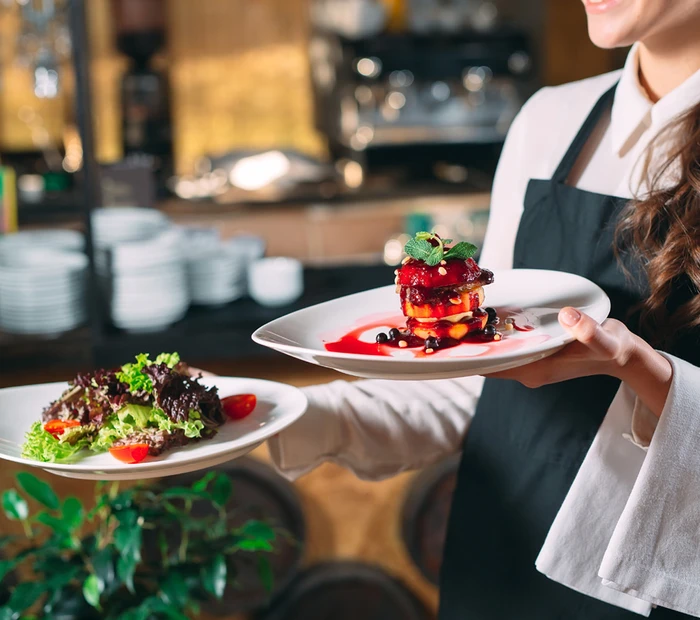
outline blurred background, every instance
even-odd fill
[[[250,342],[250,334],[263,323],[301,307],[390,282],[407,237],[424,228],[480,245],[487,224],[491,181],[505,135],[522,104],[539,87],[579,79],[621,67],[626,50],[598,51],[588,40],[583,7],[572,0],[89,0],[0,0],[0,387],[65,379],[87,368],[121,365],[138,352],[178,351],[188,363],[221,374],[262,377],[304,386],[340,376],[281,357]],[[351,559],[380,571],[367,579],[365,596],[383,606],[382,619],[432,618],[437,604],[436,579],[455,466],[451,460],[433,469],[379,483],[364,483],[328,464],[295,484],[292,493],[305,522],[303,555],[279,570],[290,579],[304,566]],[[219,617],[233,617],[244,608],[266,613],[270,602],[263,596],[254,604],[231,602]],[[359,595],[350,586],[326,587],[327,598],[339,606]],[[91,487],[61,479],[59,488],[79,495],[91,493]],[[0,486],[17,471],[3,465]],[[303,618],[326,618],[309,605]],[[273,618],[303,617],[277,609]],[[268,458],[263,447],[254,454],[262,463]]]

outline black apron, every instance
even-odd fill
[[[634,619],[640,616],[579,593],[553,581],[536,571],[535,561],[551,525],[569,489],[587,451],[619,387],[618,379],[596,375],[530,390],[516,382],[487,378],[465,443],[448,529],[441,576],[440,620],[583,620]],[[646,295],[644,278],[627,278],[613,253],[613,235],[619,214],[627,199],[580,190],[566,184],[570,171],[596,124],[613,100],[615,86],[599,99],[550,180],[530,180],[514,250],[514,268],[550,269],[581,275],[602,286],[612,301],[611,315],[637,331],[629,311]],[[659,608],[651,613],[653,618],[690,618],[682,614]]]

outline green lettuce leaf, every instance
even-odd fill
[[[44,430],[41,422],[36,421],[25,435],[25,442],[22,448],[22,456],[43,462],[65,461],[73,456],[83,448],[89,445],[91,440],[89,433],[81,432],[81,428],[69,429],[60,436],[60,440]]]
[[[91,450],[98,452],[108,450],[115,441],[128,436],[135,432],[149,427],[167,431],[179,429],[183,430],[186,436],[190,438],[200,437],[204,426],[197,411],[190,411],[189,420],[178,422],[171,420],[162,410],[145,406],[129,404],[125,406],[116,413],[110,415],[98,432],[95,439],[90,446]]]
[[[179,353],[162,353],[158,355],[155,361],[152,361],[146,353],[136,355],[136,362],[123,365],[120,372],[117,373],[117,379],[129,385],[129,389],[132,393],[143,392],[152,393],[153,389],[153,385],[151,380],[147,375],[142,372],[144,368],[153,364],[159,364],[164,363],[170,368],[174,368],[180,361]]]
[[[204,425],[200,418],[200,413],[194,410],[190,410],[189,415],[189,420],[176,422],[171,419],[160,409],[154,409],[154,416],[156,424],[160,430],[172,431],[178,429],[183,430],[186,437],[191,438],[196,438],[201,436]]]

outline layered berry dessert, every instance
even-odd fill
[[[377,342],[404,348],[423,347],[428,355],[438,349],[453,346],[465,340],[482,341],[501,340],[501,335],[496,329],[498,318],[495,310],[484,306],[485,296],[484,287],[493,282],[493,272],[480,268],[473,257],[478,249],[470,243],[462,242],[451,245],[452,239],[441,239],[437,234],[420,232],[405,245],[406,256],[401,267],[395,272],[397,292],[400,296],[402,311],[407,320],[406,330],[393,329],[386,333],[377,334]]]

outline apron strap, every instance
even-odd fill
[[[587,117],[556,170],[551,180],[561,183],[565,183],[582,149],[598,122],[604,111],[611,105],[617,85],[617,81],[612,87],[601,96]]]

